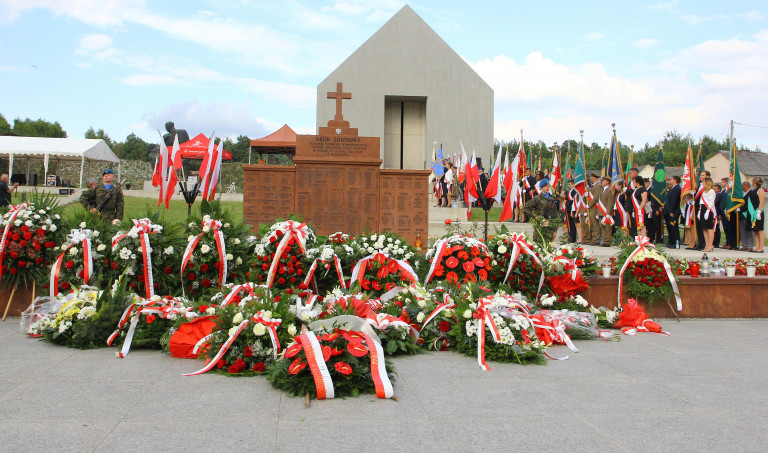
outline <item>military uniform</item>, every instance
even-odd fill
[[[116,219],[122,220],[124,207],[124,197],[121,189],[118,189],[114,183],[111,190],[116,191],[109,199],[101,209],[100,214],[105,221],[110,222]],[[80,203],[88,210],[95,208],[101,203],[109,192],[103,184],[99,184],[95,188],[86,190],[81,194]]]
[[[560,217],[557,199],[550,194],[550,198],[547,198],[544,193],[541,193],[537,196],[525,203],[523,210],[527,216],[542,216],[548,219],[555,219]]]
[[[596,206],[603,187],[598,182],[593,184],[589,191],[592,195],[592,199],[588,204],[588,210],[590,230],[590,242],[595,243],[599,243],[600,239],[600,222],[598,218],[599,211]]]

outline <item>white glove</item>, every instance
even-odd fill
[[[762,212],[760,209],[759,212],[758,210],[756,214],[757,216],[757,220],[761,220],[762,216]]]

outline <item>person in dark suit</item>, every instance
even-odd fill
[[[664,208],[664,217],[666,222],[668,234],[668,246],[671,248],[678,246],[680,241],[679,224],[680,211],[681,191],[681,178],[678,176],[673,176],[673,185],[669,190],[667,194],[667,199]]]
[[[725,243],[723,247],[725,249],[732,250],[736,249],[736,239],[735,222],[731,222],[731,217],[727,212],[727,200],[729,199],[731,192],[730,182],[729,178],[722,178],[721,183],[724,189],[717,205],[718,212],[725,237]]]
[[[723,192],[722,187],[719,183],[714,185],[714,189],[716,193],[715,202],[715,206],[717,214],[718,222],[716,222],[715,227],[713,246],[715,248],[719,248],[721,237],[721,232],[720,227],[721,221],[724,216],[724,213],[721,208],[721,205],[723,201]]]

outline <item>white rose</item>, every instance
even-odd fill
[[[234,323],[232,324],[239,325],[244,319],[242,313],[238,312],[233,318],[232,322]]]
[[[53,224],[52,223],[49,227],[49,229],[51,232],[55,232],[57,230],[57,226]]]
[[[92,237],[95,238],[99,236],[100,234],[100,232],[98,231],[93,231],[92,233]]]
[[[231,338],[237,332],[238,326],[233,326],[230,330],[229,328],[228,334]]]
[[[191,242],[195,240],[196,236],[190,235],[187,240],[189,241],[187,242]]]
[[[463,314],[463,317],[467,319],[468,319],[472,318],[472,314],[471,310],[467,309]]]
[[[224,223],[223,226],[223,228],[229,228],[230,226],[230,224],[228,223]]]
[[[14,221],[14,225],[18,227],[19,226],[21,226],[22,222],[21,220],[17,219]]]
[[[32,227],[34,225],[32,221],[30,220],[28,220],[24,222],[25,225],[29,227]]]
[[[203,244],[200,249],[202,254],[206,254],[210,251],[210,247],[206,244]]]
[[[206,314],[209,315],[214,315],[215,313],[215,309],[214,307],[210,307],[206,310]]]
[[[71,247],[69,250],[69,254],[72,256],[77,255],[78,251],[79,250],[75,247]]]
[[[419,299],[417,303],[419,307],[420,308],[424,308],[426,305],[426,301],[422,300],[424,299]]]
[[[236,265],[241,265],[243,262],[241,258],[239,257],[235,260]]]
[[[202,229],[203,232],[206,233],[210,232],[210,227],[206,226],[205,225]]]
[[[297,329],[295,325],[294,324],[290,324],[287,328],[287,333],[292,336],[296,335],[297,331]]]
[[[103,244],[101,244],[97,246],[97,251],[100,252],[104,251],[106,248],[107,247]]]
[[[300,316],[301,320],[305,322],[309,320],[310,319],[310,315],[307,311],[303,311]]]
[[[162,300],[162,297],[158,295],[153,295],[150,299],[151,301],[155,301],[156,302]]]
[[[442,313],[445,318],[451,318],[453,314],[453,311],[450,309],[444,309]]]
[[[259,323],[258,323],[254,325],[253,331],[254,335],[258,336],[262,336],[266,333],[267,329],[266,328],[263,324]]]
[[[226,260],[228,261],[232,261],[234,258],[232,254],[227,254],[226,256]]]
[[[87,225],[86,222],[81,222],[79,225],[79,226],[81,229],[86,228]]]
[[[426,316],[424,312],[419,312],[416,319],[418,323],[422,323],[424,320]]]
[[[237,238],[234,239],[234,244],[238,245],[241,244],[241,240]]]
[[[271,319],[273,315],[271,311],[265,311],[262,315],[262,316],[265,320],[269,320]]]
[[[503,245],[500,245],[497,250],[498,250],[498,252],[502,254],[507,252],[507,247]]]

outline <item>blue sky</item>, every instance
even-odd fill
[[[405,3],[394,0],[295,1],[254,1],[0,0],[0,111],[10,122],[17,117],[59,121],[71,137],[81,137],[88,127],[101,128],[119,141],[132,132],[149,141],[157,141],[157,131],[169,119],[192,134],[216,132],[217,136],[265,136],[286,122],[301,134],[315,131],[315,96],[317,84],[400,9]],[[763,1],[630,1],[473,2],[444,0],[409,3],[412,8],[489,83],[495,93],[495,137],[507,141],[518,137],[521,127],[527,139],[540,139],[548,143],[577,137],[579,129],[585,129],[585,142],[609,142],[612,122],[616,122],[619,141],[637,146],[658,141],[665,131],[675,129],[684,134],[726,136],[729,120],[768,128],[768,8]],[[768,129],[737,124],[735,135],[740,144],[768,152]]]

